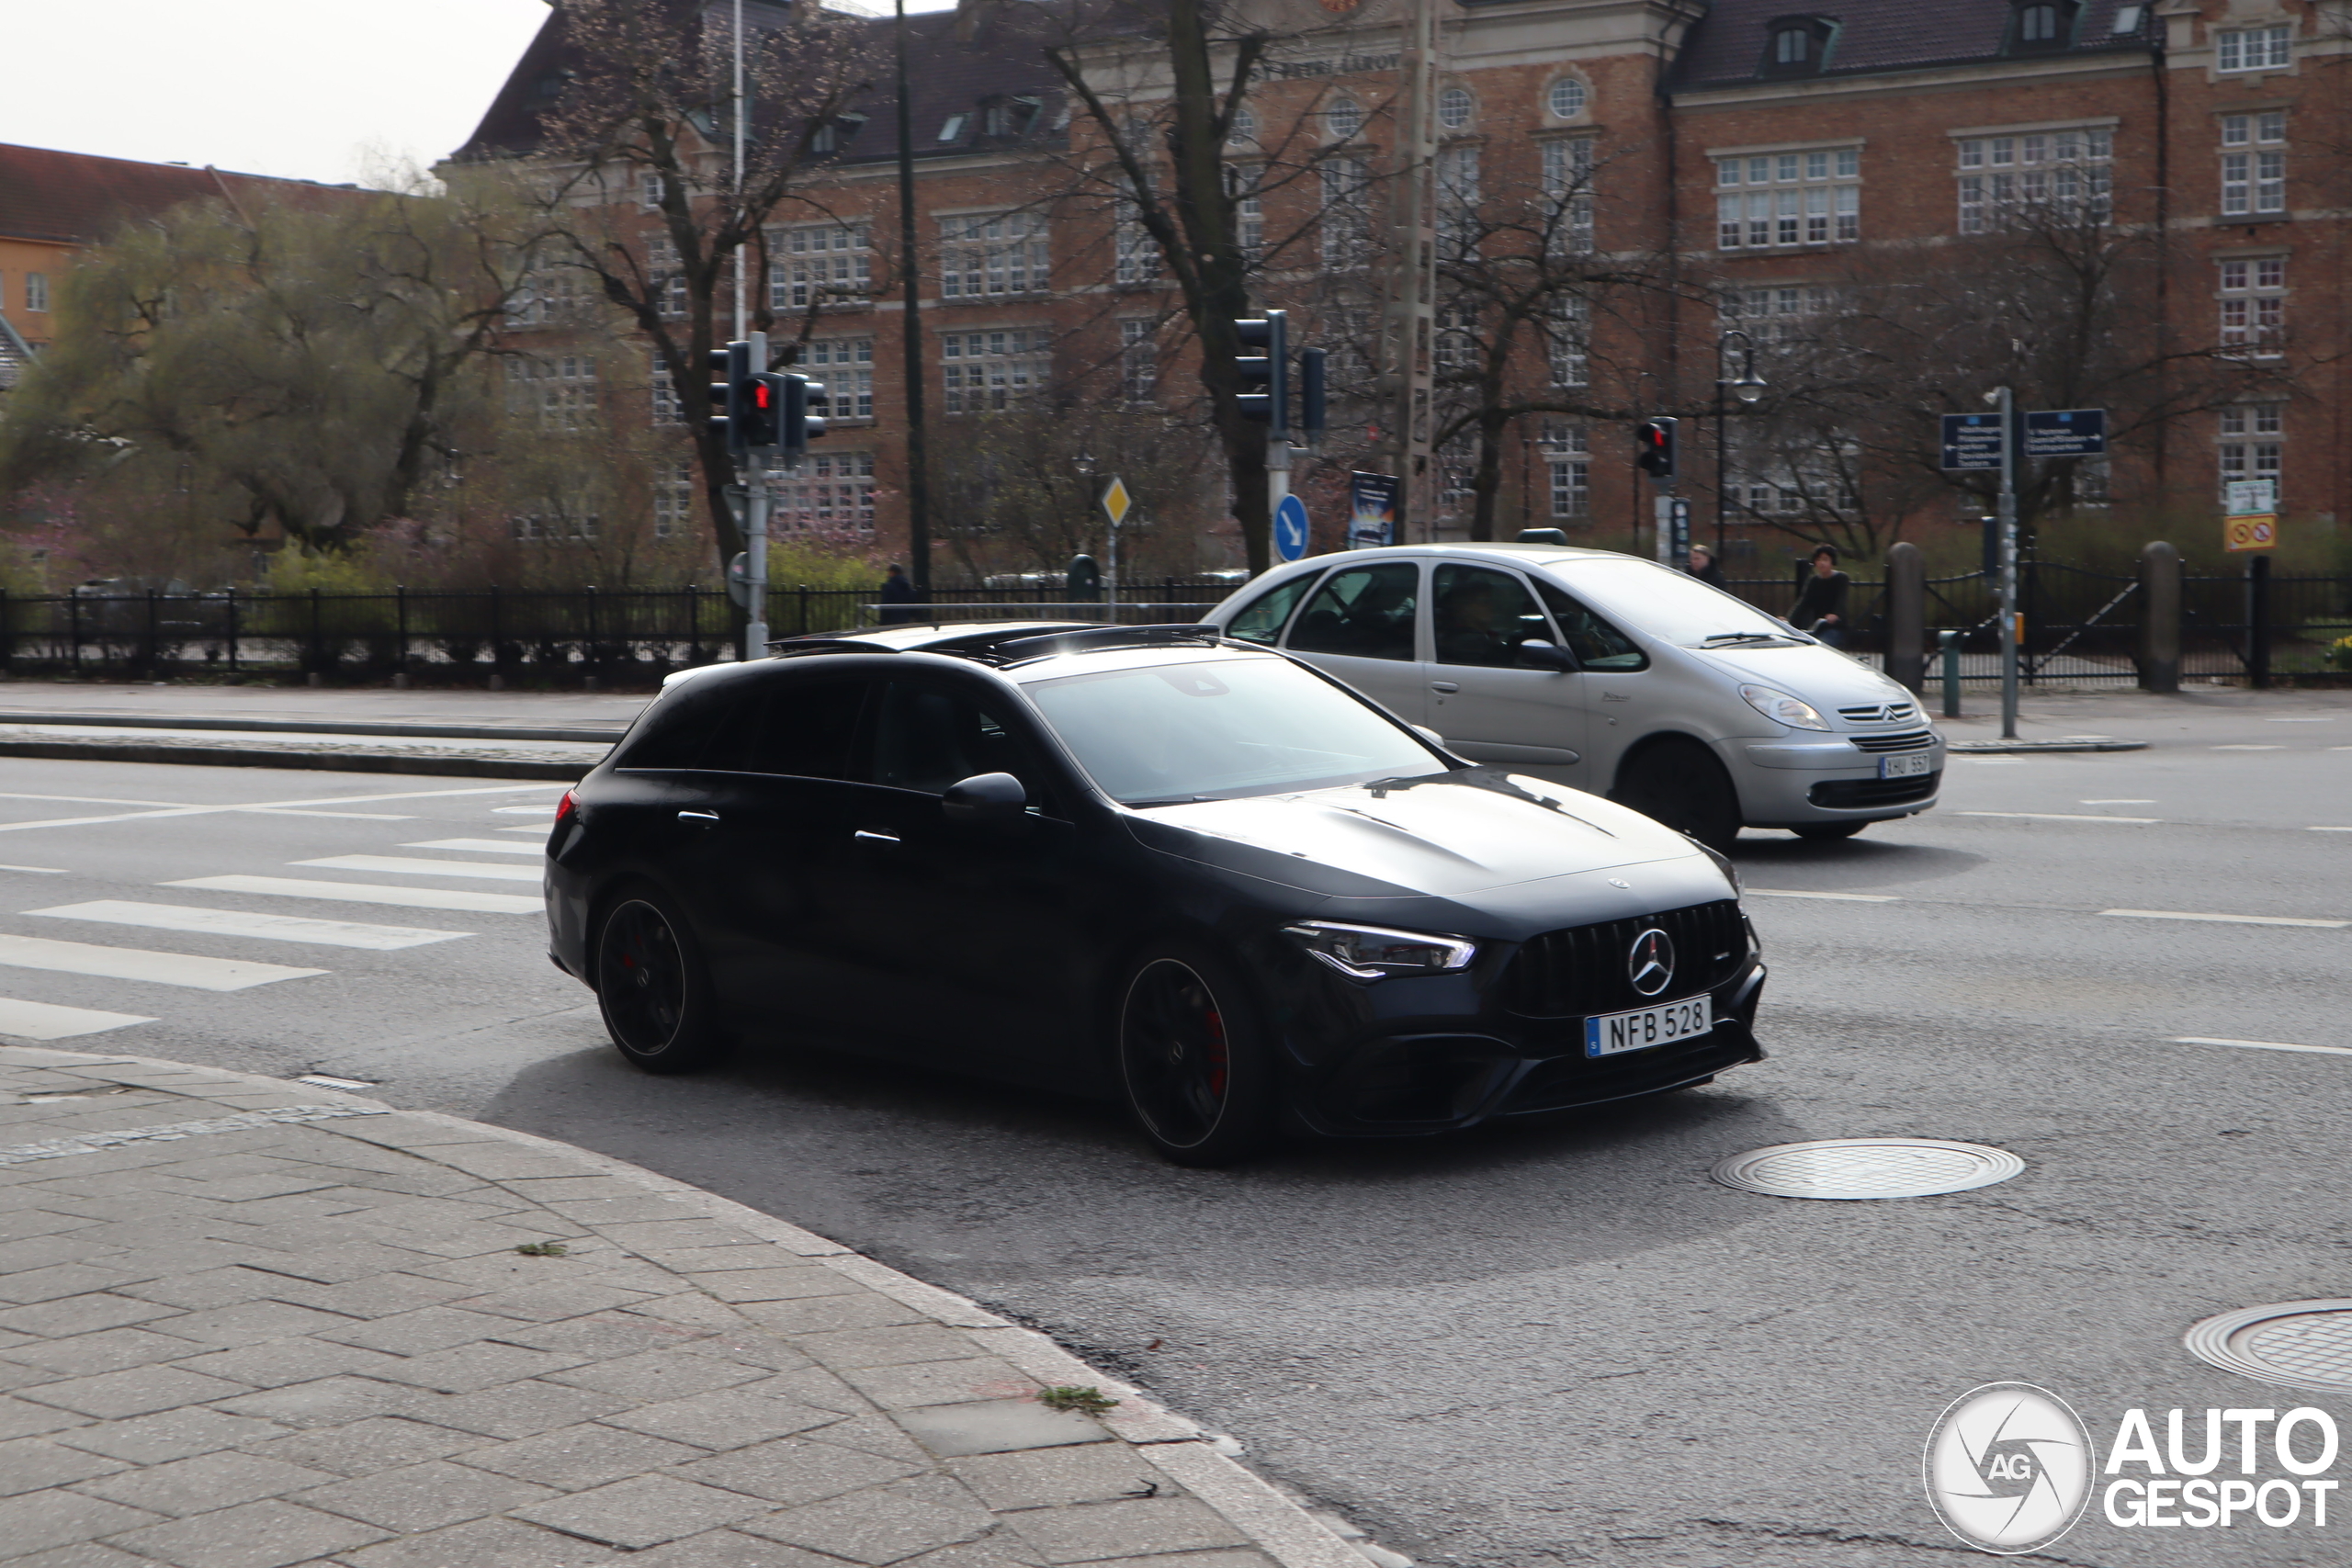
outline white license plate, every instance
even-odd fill
[[[1713,1027],[1711,996],[1703,995],[1649,1009],[1590,1018],[1587,1021],[1586,1051],[1589,1058],[1653,1047],[1705,1034]]]
[[[1931,750],[1883,756],[1879,760],[1879,775],[1883,780],[1928,776],[1933,770],[1933,754]]]

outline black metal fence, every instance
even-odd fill
[[[0,595],[0,672],[153,679],[190,674],[366,681],[401,676],[459,683],[484,679],[558,684],[593,679],[613,683],[650,682],[671,671],[729,657],[737,622],[724,589],[690,586],[676,589],[454,592],[405,590],[368,594],[82,592],[45,596]],[[1083,620],[1193,618],[1225,597],[1234,585],[1220,580],[1167,579],[1121,587],[1118,604],[1069,604],[1058,585],[937,590],[930,605],[904,607],[903,618],[1023,617]],[[774,585],[768,597],[771,637],[847,630],[878,622],[878,589]]]

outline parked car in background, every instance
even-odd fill
[[[1290,653],[1351,684],[1409,723],[1430,726],[1453,753],[1605,795],[1724,850],[1744,827],[1791,829],[1806,838],[1846,838],[1874,822],[1928,810],[1939,793],[1946,747],[1908,692],[1886,677],[1723,591],[1656,563],[1623,554],[1542,543],[1385,547],[1314,558],[1273,569],[1203,617],[1234,638]]]

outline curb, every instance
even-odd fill
[[[81,1053],[34,1046],[7,1046],[6,1055],[31,1066],[128,1066],[177,1073],[195,1071],[275,1093],[297,1093],[309,1101],[402,1116],[579,1161],[609,1178],[680,1202],[702,1217],[724,1221],[842,1275],[948,1328],[986,1331],[991,1351],[1047,1385],[1088,1383],[1118,1404],[1096,1420],[1285,1568],[1410,1568],[1411,1560],[1370,1543],[1354,1544],[1323,1517],[1234,1460],[1241,1446],[1165,1407],[1126,1382],[1083,1362],[1044,1334],[1012,1322],[954,1292],[928,1284],[797,1225],[647,1168],[556,1140],[441,1112],[410,1110],[311,1084],[130,1055]]]
[[[397,738],[427,738],[547,741],[611,744],[626,734],[628,725],[582,728],[492,726],[458,723],[308,720],[216,717],[175,717],[150,714],[52,713],[0,708],[0,725],[24,724],[185,730],[216,730],[252,733],[300,733]]]
[[[2021,740],[1947,741],[1947,752],[1952,754],[2119,752],[2148,749],[2151,742],[2137,740],[2080,740],[2076,739]]]
[[[298,751],[194,744],[177,745],[159,743],[0,740],[0,756],[119,762],[201,765],[541,780],[576,783],[596,764],[590,762],[539,761],[376,752]]]

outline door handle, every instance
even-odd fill
[[[717,812],[704,810],[680,810],[677,814],[677,821],[689,822],[707,829],[719,826],[720,818]]]
[[[902,842],[897,835],[882,831],[860,829],[854,832],[854,840],[858,843],[895,847]]]
[[[1430,689],[1436,692],[1446,694],[1457,693],[1460,689],[1457,682],[1439,681],[1430,682]]]

